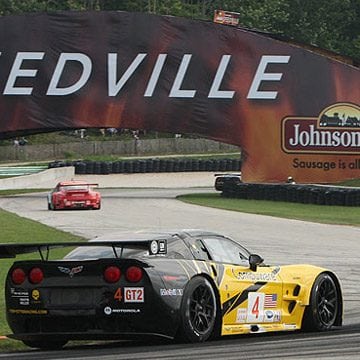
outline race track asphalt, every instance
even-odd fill
[[[99,182],[103,199],[103,205],[101,211],[48,211],[46,205],[46,193],[27,194],[0,198],[0,208],[60,229],[90,238],[129,230],[199,228],[217,231],[228,235],[236,239],[251,250],[262,255],[267,263],[277,264],[298,263],[309,263],[326,267],[335,271],[341,280],[345,299],[345,325],[343,330],[324,334],[299,334],[258,337],[243,337],[216,342],[205,345],[144,345],[140,346],[119,344],[90,347],[70,347],[60,352],[28,352],[21,358],[34,359],[33,354],[39,359],[78,358],[94,359],[99,356],[103,359],[150,359],[178,359],[183,357],[201,359],[241,359],[276,358],[307,359],[332,358],[355,359],[360,350],[360,311],[359,307],[360,293],[358,286],[360,271],[359,267],[360,227],[318,224],[309,222],[281,219],[273,217],[247,214],[208,208],[183,203],[175,199],[177,195],[192,192],[213,192],[214,175],[201,173],[197,178],[176,173],[162,177],[154,177],[152,182],[149,177],[138,177],[134,175],[117,176],[96,179],[86,176],[87,180]]]

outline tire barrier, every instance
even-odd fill
[[[221,196],[231,198],[266,200],[292,202],[308,204],[347,206],[360,206],[360,188],[344,187],[340,187],[320,185],[282,184],[264,184],[242,183],[237,184],[225,183],[222,191]]]
[[[241,161],[236,159],[223,159],[219,160],[215,159],[211,160],[193,159],[162,159],[157,158],[153,159],[138,159],[134,160],[110,161],[83,161],[79,160],[75,161],[55,161],[48,164],[48,168],[51,168],[67,166],[75,166],[75,174],[99,174],[104,175],[108,174],[131,173],[178,172],[195,172],[202,171],[207,172],[218,171],[222,172],[229,171],[234,171],[239,172],[241,169]]]

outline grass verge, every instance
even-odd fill
[[[295,203],[255,200],[234,199],[221,197],[220,193],[212,194],[190,194],[178,196],[178,199],[185,202],[198,205],[248,213],[272,216],[284,218],[301,220],[322,223],[360,226],[360,207],[331,206]]]
[[[0,209],[0,243],[21,243],[48,242],[53,242],[80,241],[84,239],[75,235],[58,230],[29,219],[24,218],[9,212]],[[0,259],[0,337],[11,332],[6,322],[4,288],[6,275],[9,268],[15,259]],[[24,349],[26,348],[21,342],[14,340],[0,338],[0,351],[7,351]],[[58,249],[51,252],[51,259],[63,257],[70,249]],[[39,254],[27,254],[17,257],[17,260],[33,258],[37,258]]]
[[[360,179],[354,179],[350,180],[347,180],[339,183],[338,185],[343,186],[356,187],[360,187]]]
[[[115,155],[88,155],[82,158],[85,161],[119,161],[149,159],[162,159],[167,160],[171,159],[176,160],[192,159],[203,160],[210,160],[233,159],[240,159],[240,152],[233,152],[229,153],[225,152],[223,153],[215,153],[211,154],[207,153],[201,154],[173,154],[159,155],[137,156],[122,156],[122,157]],[[80,159],[75,157],[73,160]]]
[[[11,189],[7,190],[0,190],[0,196],[7,196],[21,194],[31,193],[38,192],[42,192],[49,191],[49,189]]]

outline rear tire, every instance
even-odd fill
[[[69,341],[65,340],[50,341],[32,340],[23,340],[22,342],[27,346],[29,347],[42,349],[49,350],[54,350],[63,348],[63,346]]]
[[[54,206],[50,197],[47,198],[48,202],[47,200],[48,208],[48,210],[53,210],[54,208]]]
[[[339,303],[339,292],[333,279],[329,274],[323,273],[316,278],[311,291],[310,303],[305,310],[302,329],[309,331],[328,331],[335,323],[338,315]]]
[[[187,285],[184,291],[181,307],[181,320],[178,334],[178,338],[183,341],[193,343],[206,341],[213,335],[215,327],[217,315],[217,303],[214,289],[206,278],[198,276],[192,279]]]

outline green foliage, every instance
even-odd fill
[[[37,192],[48,191],[51,189],[10,189],[8,190],[0,190],[0,196],[5,196],[21,194],[32,193]],[[0,218],[0,223],[4,220]],[[0,212],[0,217],[2,213]],[[0,237],[1,239],[1,235]]]
[[[292,2],[290,10],[288,34],[292,37],[300,41],[318,46],[351,56],[360,57],[360,52],[351,45],[354,40],[359,39],[359,18],[360,16],[358,0],[327,0],[305,1],[297,0]]]
[[[84,239],[72,234],[60,231],[32,220],[26,219],[19,216],[0,209],[0,226],[1,230],[0,235],[0,243],[15,243],[54,242],[63,242],[80,241]],[[5,319],[4,284],[7,272],[14,260],[15,259],[0,259],[0,271],[0,336],[10,333],[8,326]],[[24,349],[25,347],[21,342],[10,340],[0,340],[0,351],[12,349]],[[52,252],[52,259],[57,258],[61,258],[69,251],[68,247],[67,249],[59,249]],[[37,258],[38,255],[31,254],[27,254],[19,257],[21,259]]]
[[[26,0],[0,0],[0,15],[5,15],[29,12],[68,10],[110,10],[138,12],[146,12],[165,15],[188,17],[198,19],[212,20],[215,9],[221,9],[240,13],[240,25],[244,27],[253,28],[282,35],[300,42],[317,46],[360,60],[360,0],[354,0],[208,0]]]
[[[360,177],[359,179],[355,179],[344,181],[338,184],[339,186],[356,187],[360,187]]]
[[[190,203],[205,206],[241,212],[248,213],[266,215],[284,218],[302,220],[321,223],[351,225],[360,226],[360,207],[332,206],[306,204],[256,200],[251,200],[224,198],[219,194],[188,194],[177,197],[180,200]]]
[[[65,241],[78,241],[80,237],[57,230],[54,228],[44,225],[32,220],[26,219],[0,209],[0,226],[1,230],[0,237],[0,243],[13,242],[54,242],[67,240]]]

